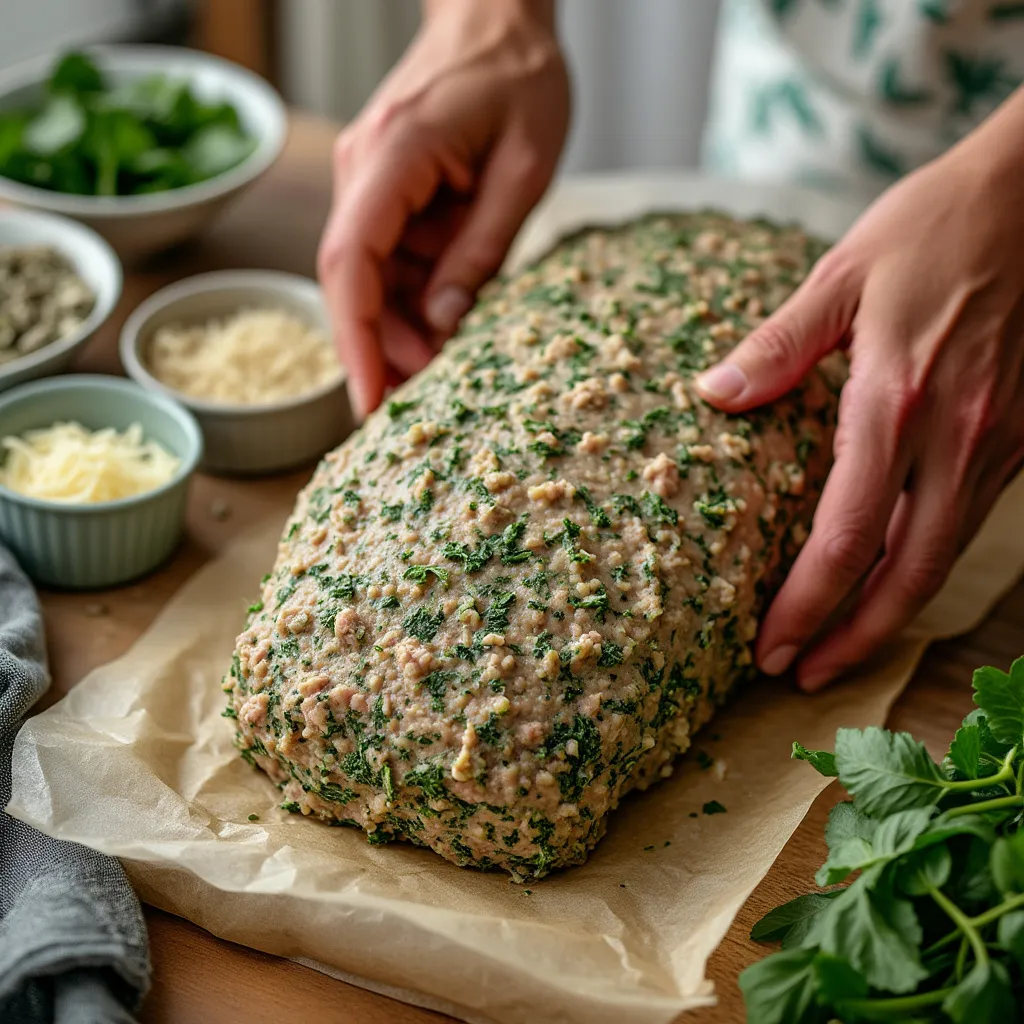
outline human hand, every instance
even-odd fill
[[[471,307],[477,289],[498,270],[520,225],[550,183],[566,134],[569,112],[568,78],[554,32],[553,0],[433,0],[425,4],[425,23],[410,48],[352,125],[340,134],[334,152],[334,200],[320,247],[318,265],[339,353],[348,372],[350,393],[359,416],[379,405],[387,385],[421,370]]]
[[[831,349],[848,346],[852,372],[841,396],[834,465],[821,497],[811,534],[764,620],[757,643],[757,662],[767,674],[780,674],[798,657],[797,680],[802,689],[816,690],[876,649],[884,640],[907,624],[942,585],[953,563],[1024,460],[1024,179],[1020,153],[1010,161],[985,132],[901,181],[878,200],[835,247],[820,260],[795,295],[697,383],[703,398],[722,409],[736,413],[774,400],[792,388]],[[821,640],[814,636],[864,579],[854,610]]]

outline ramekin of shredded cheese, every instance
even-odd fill
[[[167,485],[178,470],[181,460],[154,441],[144,439],[141,424],[133,423],[122,433],[111,427],[92,431],[75,422],[59,422],[47,428],[31,430],[20,436],[7,436],[1,440],[6,457],[0,470],[0,485],[25,496],[74,505],[85,505],[128,498]]]
[[[326,334],[284,308],[252,308],[198,324],[169,324],[156,329],[148,348],[148,368],[164,385],[191,397],[235,405],[257,405],[299,398],[340,379],[342,367]]]
[[[117,585],[147,574],[169,557],[183,536],[190,478],[202,454],[203,438],[195,417],[178,402],[122,378],[100,375],[65,375],[23,384],[0,395],[0,538],[35,582],[60,588],[89,589]]]
[[[331,341],[329,319],[319,286],[311,279],[276,271],[243,270],[214,272],[185,279],[156,292],[130,315],[120,335],[120,355],[127,374],[145,387],[168,395],[188,408],[200,423],[204,438],[203,470],[219,474],[250,475],[273,473],[309,465],[337,446],[353,428],[345,377]]]

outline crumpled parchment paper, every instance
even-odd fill
[[[670,780],[625,801],[589,862],[524,888],[498,876],[457,868],[427,851],[401,845],[371,847],[359,831],[333,828],[279,810],[275,787],[238,757],[219,684],[260,577],[271,563],[288,507],[194,575],[125,657],[92,672],[64,700],[29,722],[18,737],[10,813],[47,833],[121,857],[142,899],[233,941],[305,962],[350,981],[475,1022],[534,1024],[539,1021],[664,1024],[687,1008],[714,1002],[704,971],[708,958],[825,783],[817,774],[789,757],[791,740],[830,748],[837,727],[881,723],[930,640],[970,630],[1024,569],[1024,475],[1009,489],[937,598],[907,631],[853,678],[812,698],[799,695],[784,681],[758,683],[698,736],[694,745],[724,766],[725,776],[686,757]],[[565,188],[549,202],[524,236],[518,255],[542,250],[565,228],[660,206],[715,205],[738,212],[797,217],[814,230],[837,235],[853,211],[798,193],[734,188],[676,177],[591,182]],[[728,812],[705,816],[701,807],[714,799]]]

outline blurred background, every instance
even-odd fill
[[[405,48],[419,21],[419,0],[24,0],[4,0],[0,50],[0,68],[68,46],[107,41],[142,41],[194,46],[226,57],[261,73],[294,105],[341,121],[352,117]],[[626,168],[691,167],[698,163],[718,0],[561,0],[560,11],[562,34],[572,67],[576,89],[575,121],[563,169],[577,172]]]

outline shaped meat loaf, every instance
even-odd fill
[[[797,393],[743,418],[723,415],[697,398],[690,381],[788,297],[824,248],[797,229],[706,214],[651,216],[623,227],[579,233],[527,271],[492,285],[444,352],[322,463],[300,495],[225,681],[241,753],[280,785],[287,809],[364,829],[373,844],[404,838],[460,865],[504,868],[520,879],[584,861],[624,793],[672,774],[673,761],[751,668],[751,648],[762,610],[803,539],[830,461],[843,366],[821,366]]]

